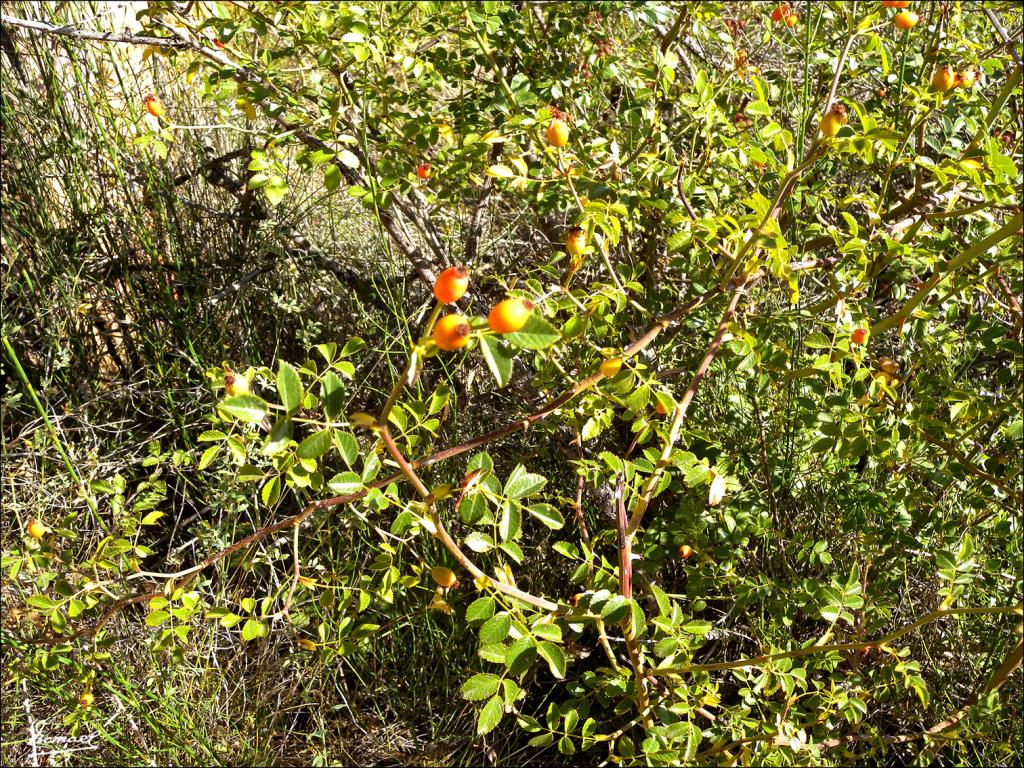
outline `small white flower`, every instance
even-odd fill
[[[846,305],[845,299],[840,298],[837,302],[835,308],[836,323],[842,326],[847,325],[852,322],[852,315]]]
[[[710,506],[716,506],[721,502],[724,497],[726,489],[726,478],[718,474],[715,470],[711,470],[712,477],[712,481],[710,485],[708,501]]]

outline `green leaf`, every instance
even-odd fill
[[[519,686],[513,681],[505,678],[502,682],[502,693],[506,706],[510,705],[518,698],[520,691]]]
[[[682,625],[681,629],[685,632],[695,635],[702,636],[708,634],[714,626],[707,621],[692,621]]]
[[[100,479],[90,481],[90,490],[95,493],[113,494],[117,492],[117,490],[113,484],[108,481]]]
[[[506,646],[502,643],[491,644],[481,645],[478,650],[478,655],[483,659],[490,662],[498,664],[505,664]]]
[[[470,526],[479,523],[484,517],[488,508],[487,499],[485,495],[481,493],[474,493],[471,495],[463,498],[459,506],[459,512],[463,522]]]
[[[284,418],[278,420],[268,434],[261,452],[266,456],[273,456],[283,451],[287,446],[293,435],[293,424],[290,418]]]
[[[269,184],[263,188],[264,193],[268,201],[271,206],[277,206],[288,192],[288,187],[282,181],[276,184]]]
[[[671,603],[666,593],[655,584],[651,584],[651,589],[659,610],[659,616],[664,617],[669,617],[671,614]]]
[[[304,392],[300,377],[294,367],[284,361],[279,361],[279,370],[277,376],[277,384],[278,394],[287,413],[293,413],[301,406]]]
[[[490,177],[511,179],[517,176],[516,172],[511,168],[502,164],[494,164],[485,170],[485,175]]]
[[[500,697],[494,695],[481,710],[478,718],[477,727],[477,734],[482,735],[490,732],[497,726],[503,715],[503,704]]]
[[[218,405],[218,409],[228,416],[249,423],[253,423],[261,421],[265,418],[268,412],[267,404],[263,399],[251,394],[240,394],[221,400]]]
[[[529,636],[524,636],[510,645],[505,656],[505,663],[511,676],[518,677],[525,673],[533,664],[537,655],[536,642]]]
[[[563,650],[558,646],[552,643],[544,641],[538,644],[538,652],[548,663],[552,675],[559,679],[563,679],[565,675],[566,665],[566,659]]]
[[[281,477],[276,475],[269,480],[263,487],[261,493],[261,498],[264,504],[268,506],[274,506],[280,498],[282,488]]]
[[[671,735],[674,742],[683,744],[682,752],[678,757],[680,763],[685,764],[690,764],[697,752],[700,744],[703,737],[703,733],[699,727],[689,722],[682,721],[672,724],[672,730]]]
[[[321,388],[323,406],[325,415],[331,420],[335,420],[342,414],[344,406],[344,384],[338,375],[333,371],[327,371],[324,375]]]
[[[221,446],[219,445],[213,445],[206,449],[203,453],[199,461],[197,466],[200,471],[208,467],[216,457],[220,450]]]
[[[557,530],[563,527],[564,523],[563,515],[552,505],[543,503],[531,505],[527,507],[527,512],[549,528]]]
[[[243,641],[248,642],[259,637],[267,636],[268,628],[265,622],[252,618],[248,618],[243,626],[241,634]]]
[[[332,437],[331,430],[322,430],[306,437],[299,445],[296,451],[297,458],[317,458],[325,453],[330,449],[332,442]]]
[[[509,383],[512,371],[512,364],[515,356],[511,354],[505,345],[494,336],[484,335],[480,337],[480,349],[500,389],[504,387]]]
[[[494,542],[492,538],[485,534],[475,531],[466,536],[465,543],[468,548],[477,553],[482,553],[487,552],[494,548]]]
[[[604,620],[609,623],[615,623],[624,617],[629,608],[627,599],[621,595],[615,594],[610,597],[601,609],[601,615]]]
[[[503,338],[513,347],[535,350],[541,350],[550,347],[561,339],[560,332],[544,319],[535,311],[525,325],[519,332],[504,334]]]
[[[325,185],[328,192],[334,192],[340,185],[342,178],[341,169],[335,165],[330,165],[325,168],[324,176]]]
[[[499,534],[503,541],[508,541],[517,537],[521,533],[522,514],[520,505],[511,501],[506,501],[503,505],[502,515],[499,526]]]
[[[541,623],[535,625],[532,629],[535,636],[543,640],[547,640],[558,643],[562,641],[562,632],[561,627],[557,624],[547,624]]]
[[[45,611],[51,611],[57,608],[58,604],[50,598],[45,595],[37,594],[29,597],[26,601],[27,605]]]
[[[363,485],[361,478],[356,472],[345,472],[336,475],[328,482],[328,486],[332,492],[338,495],[350,495],[356,493],[362,489]]]
[[[239,469],[237,477],[239,482],[259,482],[263,480],[265,476],[264,471],[255,465],[250,464],[246,464]]]
[[[542,475],[530,473],[520,464],[515,467],[505,483],[504,494],[513,499],[517,499],[531,496],[539,492],[545,486],[547,479]]]
[[[167,621],[170,617],[170,613],[164,610],[156,610],[147,614],[145,620],[146,626],[155,627],[160,625]]]
[[[511,617],[506,613],[500,613],[493,616],[489,619],[481,626],[479,634],[481,644],[486,645],[502,642],[508,637],[511,626]]]
[[[348,432],[340,430],[335,430],[334,435],[335,446],[345,462],[349,467],[353,466],[359,454],[359,448],[358,443],[354,435]]]
[[[474,675],[465,682],[461,689],[461,695],[466,699],[470,701],[480,701],[494,695],[497,691],[501,682],[501,678],[497,675],[489,673],[479,673]]]
[[[467,607],[465,617],[465,621],[469,624],[473,624],[486,621],[494,615],[495,605],[493,598],[489,597],[480,597]]]
[[[642,609],[636,600],[629,600],[630,614],[630,621],[633,634],[637,637],[644,637],[647,633],[647,626],[645,617]]]

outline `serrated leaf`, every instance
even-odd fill
[[[508,383],[511,376],[514,357],[502,342],[493,336],[483,335],[480,339],[480,348],[484,358],[499,388],[505,387]]]
[[[499,548],[517,563],[522,563],[524,555],[522,549],[516,541],[506,541],[499,544]]]
[[[480,658],[493,663],[500,664],[504,664],[506,647],[503,643],[494,643],[496,644],[481,645],[478,650],[478,654]]]
[[[530,317],[526,324],[520,331],[503,335],[504,340],[514,347],[535,350],[541,350],[550,347],[561,339],[561,333],[535,311]]]
[[[277,421],[274,426],[268,434],[261,452],[263,455],[272,456],[276,455],[285,449],[292,438],[293,432],[293,424],[290,418],[284,418]]]
[[[511,619],[507,613],[500,613],[493,616],[482,624],[479,634],[481,645],[488,645],[501,642],[507,638],[511,627]]]
[[[344,395],[343,382],[334,371],[328,371],[324,375],[321,387],[322,401],[325,415],[330,419],[334,420],[343,412],[344,402]]]
[[[481,521],[484,517],[487,510],[487,500],[483,493],[475,493],[471,495],[463,498],[459,506],[459,512],[463,522],[469,525],[473,525]]]
[[[324,171],[324,176],[325,186],[328,192],[333,192],[339,188],[342,178],[341,169],[335,165],[328,165]]]
[[[467,547],[477,553],[484,553],[489,551],[494,548],[494,543],[492,538],[485,534],[478,532],[471,532],[464,540]]]
[[[514,681],[505,678],[502,682],[502,694],[506,706],[510,706],[518,697],[521,689],[519,687]]]
[[[483,735],[493,730],[499,723],[503,715],[503,705],[500,697],[494,696],[482,708],[478,717],[477,730],[477,735]]]
[[[517,499],[531,496],[539,492],[547,484],[547,479],[541,475],[528,472],[521,464],[516,466],[510,474],[504,486],[504,494],[510,498]]]
[[[322,430],[306,437],[299,445],[296,451],[297,458],[317,458],[325,453],[330,449],[332,442],[331,430]]]
[[[154,627],[161,625],[170,618],[170,612],[163,610],[156,610],[147,614],[145,618],[145,622],[147,626]]]
[[[490,177],[511,179],[516,177],[515,171],[507,166],[502,164],[495,164],[486,169],[485,174]]]
[[[280,498],[282,486],[280,476],[273,476],[263,487],[261,493],[261,498],[264,504],[268,506],[274,506]]]
[[[260,620],[248,618],[243,626],[241,634],[242,640],[246,642],[266,635],[268,631],[266,623]]]
[[[503,541],[508,541],[517,537],[521,531],[522,515],[520,505],[510,501],[506,501],[503,505],[502,514],[499,526],[499,535]]]
[[[534,504],[527,507],[528,513],[549,528],[556,530],[564,526],[564,519],[560,512],[553,506],[549,504]]]
[[[197,465],[199,470],[202,470],[208,467],[213,461],[221,449],[221,445],[213,445],[206,449],[203,453]]]
[[[534,635],[538,638],[558,643],[562,642],[562,632],[561,627],[557,624],[541,624],[534,625],[533,630]]]
[[[493,598],[489,597],[480,597],[467,607],[465,617],[465,621],[470,624],[485,621],[493,616],[495,608],[495,604]]]
[[[279,369],[276,380],[279,398],[287,413],[291,413],[298,409],[302,402],[304,392],[301,380],[295,368],[285,361],[279,361]]]
[[[524,636],[509,646],[505,658],[505,663],[511,675],[518,677],[525,673],[532,665],[537,655],[537,649],[534,640],[528,636]]]
[[[263,399],[251,394],[240,394],[221,400],[218,404],[218,409],[229,416],[248,423],[253,423],[261,421],[266,417],[268,410],[267,404]]]
[[[702,636],[708,634],[714,626],[707,621],[692,621],[682,625],[681,629],[687,633]]]
[[[625,616],[629,608],[628,601],[623,595],[616,594],[610,596],[601,609],[601,613],[602,619],[609,623],[613,623],[617,622]]]
[[[50,598],[44,595],[37,594],[29,597],[26,601],[27,605],[45,611],[52,611],[59,605]]]
[[[687,764],[691,762],[696,754],[703,736],[701,729],[693,723],[681,721],[672,725],[673,731],[672,735],[673,739],[676,743],[684,743],[683,751],[679,756],[680,763]]]
[[[273,207],[275,207],[281,202],[288,191],[288,186],[283,184],[271,185],[269,184],[262,188],[269,204]]]
[[[250,464],[246,464],[239,468],[237,478],[239,482],[259,482],[265,477],[264,472],[260,468]]]
[[[651,584],[651,589],[659,610],[659,616],[666,617],[670,616],[671,608],[671,603],[666,593],[661,588],[654,584]]]
[[[466,699],[470,701],[480,701],[494,695],[497,691],[501,682],[501,678],[497,675],[489,673],[479,673],[474,675],[465,682],[461,688],[461,695]]]
[[[350,495],[356,493],[362,489],[363,485],[361,478],[356,472],[345,472],[336,475],[328,482],[328,486],[332,492],[338,495]]]
[[[335,446],[348,466],[352,467],[359,455],[359,447],[355,436],[348,432],[337,429],[334,433],[334,438]]]
[[[563,679],[565,675],[566,665],[566,660],[565,655],[561,647],[549,642],[544,641],[538,644],[538,652],[548,663],[552,675],[558,679]]]

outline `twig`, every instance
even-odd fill
[[[389,452],[401,468],[403,473],[416,490],[428,503],[430,517],[435,529],[434,534],[463,567],[478,580],[484,580],[500,591],[512,597],[547,611],[554,612],[560,610],[558,604],[523,591],[513,586],[490,578],[469,559],[445,529],[436,510],[436,505],[432,501],[432,495],[429,490],[416,474],[412,466],[397,447],[386,425],[381,424],[377,429]]]
[[[958,255],[935,269],[934,273],[914,295],[899,310],[874,324],[870,329],[871,336],[876,336],[898,325],[911,314],[914,310],[941,281],[957,269],[983,254],[1006,239],[1016,234],[1024,223],[1024,216],[1018,213],[1002,227],[982,240],[977,242]]]
[[[654,471],[646,483],[642,492],[638,497],[626,530],[626,535],[630,537],[634,536],[648,507],[666,466],[670,463],[672,449],[689,407],[706,373],[718,350],[728,324],[731,320],[742,292],[742,284],[734,290],[732,298],[719,324],[716,334],[709,347],[679,405],[675,408],[667,439]]]
[[[1022,498],[1020,494],[993,475],[979,468],[954,445],[938,438],[930,434],[921,427],[918,432],[925,441],[951,454],[967,472],[982,479],[1000,489],[1018,505],[1020,505]]]
[[[983,6],[984,12],[995,29],[1004,42],[1006,48],[1011,54],[1019,69],[1024,71],[1024,64],[1020,55],[1016,49],[1016,42],[1010,38],[991,9]]]
[[[616,478],[615,502],[618,538],[619,560],[620,594],[628,601],[632,602],[632,537],[627,535],[626,530],[627,523],[624,496],[624,475],[620,472]],[[644,673],[640,652],[633,626],[633,612],[631,605],[620,623],[634,675],[635,697],[636,709],[641,716],[645,729],[649,729],[654,723],[650,716],[646,677]]]
[[[664,54],[673,43],[677,37],[683,23],[689,15],[689,8],[684,6],[678,15],[672,26],[668,29],[661,42],[660,49]]]
[[[89,40],[110,43],[121,43],[137,45],[149,45],[177,49],[189,47],[187,44],[168,38],[144,36],[127,33],[101,32],[78,29],[71,25],[64,25],[59,27],[40,21],[19,19],[0,12],[0,21],[15,27],[25,28],[37,32],[83,40]]]
[[[914,622],[877,640],[827,645],[816,645],[789,651],[730,661],[705,664],[691,664],[651,669],[650,674],[657,675],[680,676],[698,671],[721,671],[762,665],[775,661],[812,655],[825,652],[855,651],[887,645],[921,627],[946,616],[960,615],[1020,613],[1021,605],[1015,606],[973,607],[954,609],[937,609]]]
[[[463,259],[464,263],[471,266],[476,260],[478,252],[480,236],[483,228],[484,216],[494,185],[494,177],[488,175],[483,183],[480,195],[475,205],[470,221],[467,233]],[[491,165],[497,161],[501,151],[499,143],[491,147],[488,161]]]
[[[920,733],[895,736],[885,736],[854,734],[849,736],[830,739],[815,745],[822,750],[857,741],[872,741],[876,740],[889,744],[904,743],[938,734],[956,725],[968,714],[970,709],[985,695],[1000,688],[1008,678],[1022,663],[1022,643],[1018,642],[1001,664],[993,673],[983,690],[954,714]]]

